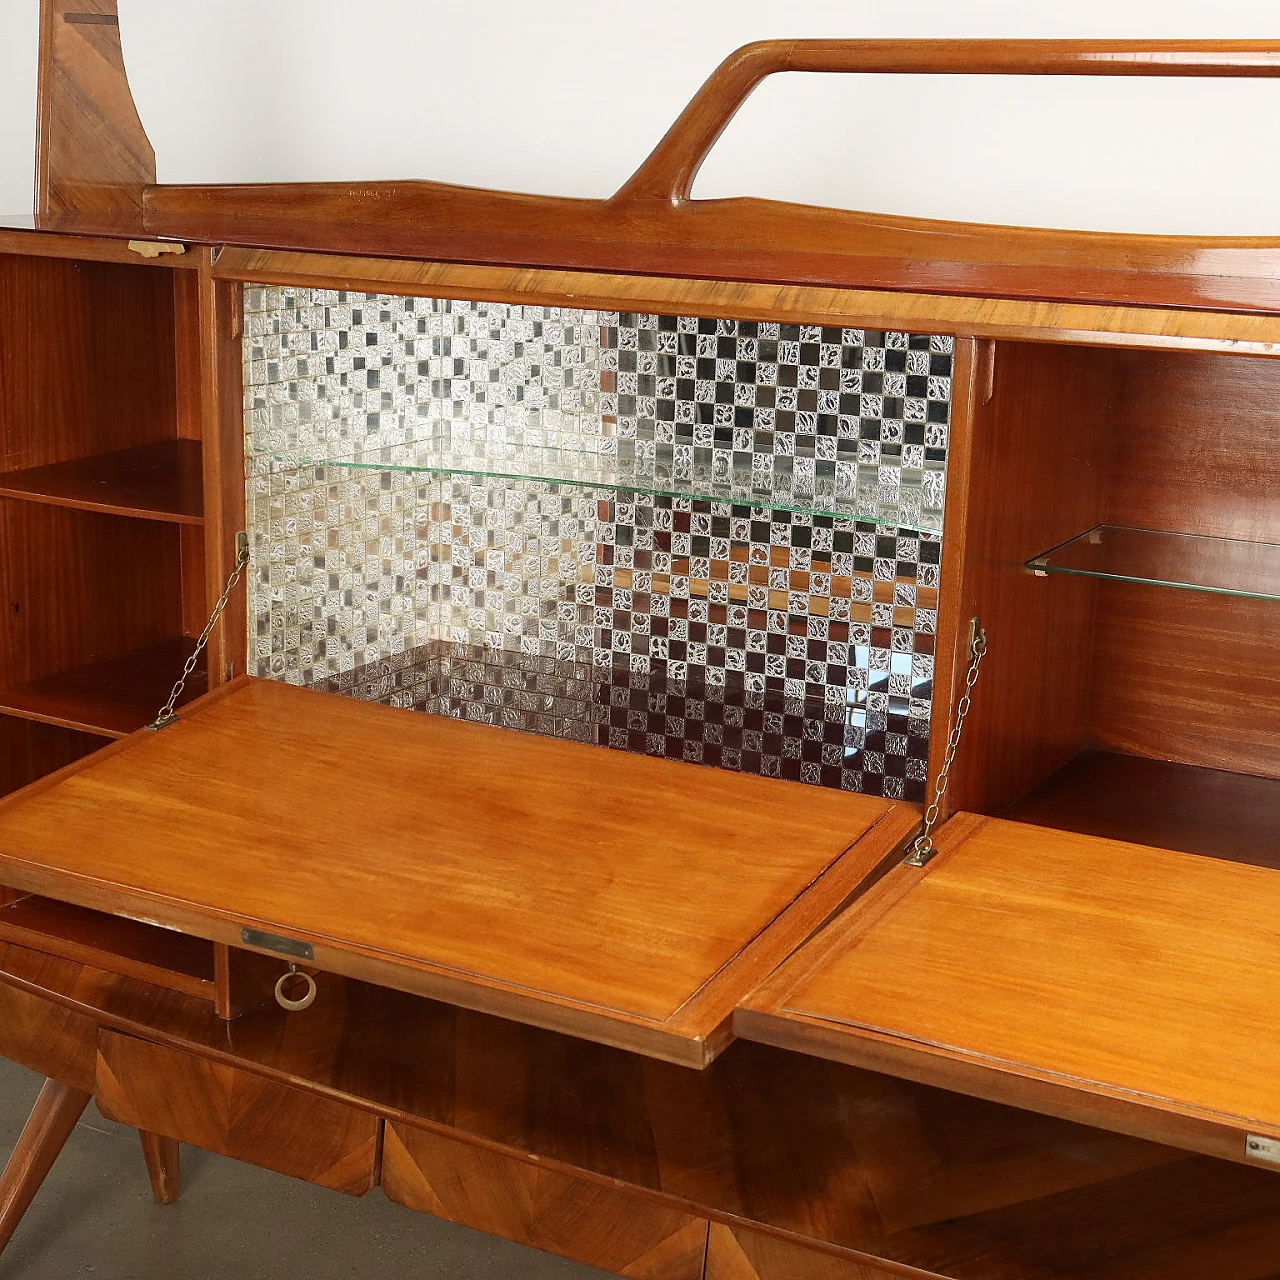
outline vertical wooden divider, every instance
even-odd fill
[[[977,343],[971,338],[956,338],[952,390],[952,416],[948,440],[946,495],[939,590],[926,804],[932,801],[968,664],[969,616],[963,616],[962,593],[968,523],[970,477],[978,377]],[[949,796],[939,817],[944,820],[953,811]]]
[[[217,251],[202,247],[199,274],[199,330],[205,482],[205,524],[208,609],[220,598],[236,562],[236,537],[246,526],[241,354],[242,286],[215,282],[211,270]],[[242,580],[209,644],[210,689],[215,688],[245,671],[247,655],[246,583]]]

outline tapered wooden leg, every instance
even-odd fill
[[[140,1130],[139,1134],[154,1197],[157,1203],[166,1204],[176,1202],[180,1193],[180,1166],[179,1143],[175,1140]]]
[[[47,1080],[37,1100],[0,1179],[0,1252],[5,1248],[90,1100],[91,1094],[54,1080]]]

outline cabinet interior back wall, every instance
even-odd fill
[[[127,449],[178,436],[174,276],[187,274],[153,268],[0,254],[0,471],[12,471]]]

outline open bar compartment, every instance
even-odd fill
[[[954,387],[967,387],[969,344],[903,329],[574,308],[246,284],[243,355],[250,477],[252,662],[255,674],[402,706],[633,751],[923,803],[936,646],[945,473]]]
[[[1280,361],[1225,355],[998,344],[993,396],[976,414],[971,509],[979,513],[970,536],[963,607],[984,621],[990,645],[957,769],[955,807],[1152,846],[1270,864],[1280,843],[1280,664],[1276,660],[1280,573],[1268,573],[1280,535],[1280,510],[1273,499],[1280,480]],[[1074,540],[1066,555],[1085,572],[1037,577],[1037,559],[1059,560]],[[1242,546],[1249,569],[1238,573]]]

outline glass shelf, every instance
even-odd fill
[[[1187,590],[1280,601],[1280,545],[1219,538],[1100,525],[1027,562],[1027,567],[1040,576],[1056,573],[1166,586]]]
[[[919,473],[921,479],[887,486],[882,482],[880,468],[850,459],[822,460],[778,457],[769,472],[733,468],[724,461],[724,450],[691,450],[692,458],[675,458],[669,445],[655,457],[635,457],[631,441],[619,441],[624,450],[618,454],[581,449],[487,441],[458,442],[441,437],[352,451],[339,447],[332,457],[269,452],[272,471],[319,466],[381,471],[391,470],[518,481],[523,480],[770,509],[825,517],[842,518],[931,533],[942,532],[944,479],[942,464]],[[903,473],[893,467],[895,479]]]

